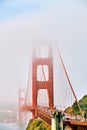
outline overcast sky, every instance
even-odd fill
[[[87,63],[86,59],[87,53],[87,4],[86,0],[31,0],[0,0],[0,102],[17,102],[18,90],[18,88],[24,88],[27,86],[28,74],[29,67],[31,56],[31,50],[32,44],[42,43],[46,43],[50,42],[53,44],[58,43],[64,63],[66,67],[69,77],[74,88],[76,94],[78,98],[79,99],[86,94],[87,94]]]

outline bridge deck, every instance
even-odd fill
[[[65,125],[74,126],[78,126],[85,127],[87,130],[87,121],[81,121],[75,120],[69,119],[71,120],[64,120],[63,123]],[[37,109],[37,113],[38,117],[39,117],[45,121],[49,124],[51,125],[51,117],[52,119],[51,113],[46,112],[40,109]]]
[[[70,125],[74,125],[75,127],[75,125],[82,126],[87,126],[87,121],[82,121],[72,120],[68,120],[70,121],[66,121],[64,122]]]

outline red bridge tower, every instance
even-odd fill
[[[50,46],[49,50],[49,54],[48,57],[45,58],[41,58],[41,56],[37,57],[36,55],[36,51],[34,50],[32,61],[32,106],[34,109],[33,109],[34,111],[32,111],[33,118],[36,118],[37,116],[37,112],[36,114],[35,110],[38,107],[37,104],[38,90],[42,89],[46,89],[48,93],[49,107],[52,108],[54,107],[53,94],[53,61],[52,50]],[[40,64],[42,66],[42,70],[44,77],[44,81],[38,81],[37,78],[37,68]],[[44,67],[43,67],[45,64],[48,68],[48,80],[46,80],[44,72]]]

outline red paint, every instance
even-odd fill
[[[32,105],[34,109],[37,108],[37,98],[38,90],[41,89],[47,89],[49,101],[49,107],[52,108],[53,108],[53,103],[54,105],[53,100],[53,62],[52,51],[50,48],[49,52],[49,56],[46,58],[41,58],[41,55],[38,59],[38,56],[37,58],[35,53],[34,51],[32,62]],[[43,66],[43,65],[47,65],[48,66],[49,76],[48,80],[47,82],[45,78],[45,74],[44,77],[45,80],[43,81],[37,81],[37,69],[38,65],[42,65],[42,70],[44,74]],[[32,111],[33,118],[36,118],[37,117],[37,113],[34,111],[36,110]]]

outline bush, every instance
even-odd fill
[[[40,119],[31,119],[28,124],[26,130],[51,130],[51,126],[45,122]]]

